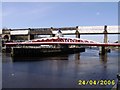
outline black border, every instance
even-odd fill
[[[111,90],[111,88],[4,88],[1,90]]]

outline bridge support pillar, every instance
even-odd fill
[[[104,29],[104,43],[108,43],[108,35],[107,32],[108,34],[107,30],[107,26],[105,24]],[[106,54],[108,52],[110,52],[110,48],[109,47],[105,47]]]
[[[34,39],[34,35],[28,34],[28,40]]]
[[[108,52],[109,54],[111,50],[107,47],[103,46],[100,46],[99,49],[99,55],[104,55]]]
[[[55,37],[55,34],[53,34],[53,27],[50,28],[52,35],[51,33],[50,37]]]
[[[30,39],[30,34],[28,34],[28,42]]]
[[[76,38],[80,38],[80,34],[78,30],[78,26],[76,26]]]
[[[80,34],[76,34],[76,38],[80,38]]]
[[[108,43],[108,39],[107,32],[107,26],[105,24],[104,29],[104,43]]]
[[[110,52],[110,49],[108,47],[102,46],[100,49],[99,55],[100,54],[101,55],[105,55],[105,53]],[[104,29],[104,33],[103,31],[104,35],[104,43],[108,43],[108,37],[107,32],[108,34],[107,30],[107,26],[105,24]]]
[[[106,53],[106,51],[105,46],[101,46],[100,48],[99,46],[99,55],[105,55]]]
[[[78,26],[76,26],[76,30],[75,35],[76,33],[76,38],[80,38],[80,34],[78,30]],[[76,48],[81,47],[78,45],[76,45]]]
[[[31,37],[30,34],[31,29],[29,27],[28,34],[28,41],[32,39],[29,38]]]

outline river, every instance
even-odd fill
[[[36,58],[25,58],[21,60],[17,61],[13,61],[9,54],[2,54],[2,76],[3,74],[2,81],[2,87],[5,88],[111,88],[113,87],[112,82],[110,85],[103,85],[99,83],[98,82],[98,81],[103,80],[111,80],[111,83],[113,79],[115,81],[117,80],[116,75],[118,72],[118,60],[119,54],[118,56],[118,51],[112,50],[111,52],[104,56],[100,56],[99,53],[100,52],[96,49],[86,49],[86,51],[81,53],[72,54],[66,55],[62,55],[62,52],[60,56]],[[90,83],[86,83],[85,85],[82,85],[81,86],[80,81],[84,81],[83,80],[87,82],[87,81],[94,80],[92,81],[97,81],[97,83],[90,85]]]

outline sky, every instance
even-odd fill
[[[114,25],[118,25],[118,3],[116,2],[76,2],[72,3],[74,2],[3,2],[2,5],[2,27],[0,27],[1,28],[28,28],[53,27],[67,27],[84,26],[95,26]],[[103,40],[103,35],[94,35],[89,36],[80,36],[85,39],[91,38],[89,39],[95,39],[93,40],[102,42]],[[110,35],[109,37],[111,41],[118,39],[117,35]]]

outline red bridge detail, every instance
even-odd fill
[[[72,38],[58,37],[52,37],[50,38],[46,38],[36,39],[24,42],[13,42],[5,43],[6,46],[10,46],[23,45],[33,45],[31,46],[36,45],[49,45],[60,44],[75,45],[80,45],[95,46],[120,46],[120,43],[101,43],[90,40],[86,40],[77,38]]]

